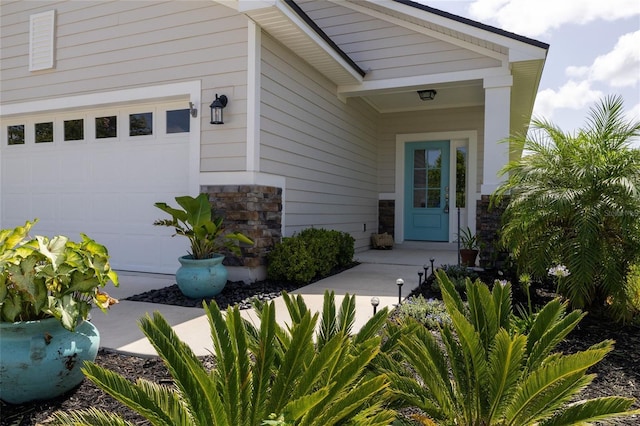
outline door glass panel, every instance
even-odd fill
[[[152,135],[153,131],[153,114],[151,112],[147,113],[129,114],[129,132],[130,136]]]
[[[440,200],[441,192],[439,188],[435,189],[429,189],[428,192],[428,196],[427,207],[433,208],[437,208],[440,207]]]
[[[427,171],[424,169],[415,169],[414,172],[414,188],[426,188],[426,182],[427,184],[426,177]]]
[[[166,133],[184,133],[190,131],[190,113],[189,109],[183,109],[179,110],[170,110],[166,111]]]
[[[108,138],[113,138],[117,137],[117,116],[107,116],[105,117],[99,117],[95,118],[96,136],[97,139]]]
[[[67,141],[84,140],[84,119],[77,119],[75,120],[64,120],[64,140]]]
[[[442,160],[442,150],[439,148],[430,150],[420,149],[414,150],[413,189],[413,208],[439,208],[441,204]]]
[[[17,145],[25,143],[25,130],[24,125],[13,125],[7,127],[8,145]]]
[[[466,178],[467,156],[467,147],[458,147],[456,150],[456,207],[460,208],[464,208],[466,205]]]
[[[428,154],[429,168],[440,168],[441,166],[441,150],[439,149],[432,149],[428,151]]]
[[[414,151],[414,169],[424,169],[426,164],[425,157],[426,151],[423,149],[418,149]]]
[[[44,143],[53,142],[53,122],[45,122],[41,123],[36,123],[34,127],[35,135],[35,143]]]

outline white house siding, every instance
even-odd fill
[[[478,136],[477,159],[477,192],[479,192],[483,173],[484,107],[466,107],[462,108],[435,110],[429,110],[395,113],[388,113],[381,116],[378,152],[379,188],[379,193],[395,193],[395,160],[396,134],[430,133],[467,130],[476,131]]]
[[[351,99],[345,104],[336,98],[336,87],[290,51],[268,36],[263,34],[262,64],[261,171],[286,177],[285,200],[286,228],[283,235],[291,235],[295,232],[312,226],[349,232],[356,240],[356,249],[368,247],[370,235],[377,227],[377,150],[376,143],[378,114],[361,100]]]
[[[201,171],[232,171],[245,169],[247,52],[247,18],[231,9],[207,0],[154,2],[142,1],[14,1],[2,1],[2,39],[0,72],[2,76],[1,96],[3,104],[32,101],[92,93],[197,80],[202,82],[201,104],[199,108],[202,130]],[[56,9],[55,63],[53,69],[29,73],[29,17],[34,14]],[[225,110],[225,126],[209,126],[209,106],[216,93],[228,95],[229,105]]]
[[[372,71],[367,73],[366,81],[434,74],[497,67],[501,66],[500,61],[438,39],[352,9],[326,0],[304,0],[299,3],[305,11],[341,49],[363,69]]]

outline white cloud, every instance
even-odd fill
[[[589,76],[590,80],[606,82],[613,87],[635,86],[640,79],[640,31],[627,34],[620,37],[617,42],[612,51],[604,55],[597,57],[590,68]]]
[[[626,111],[626,118],[630,121],[640,121],[640,103],[638,103]]]
[[[635,87],[640,79],[640,31],[627,34],[621,36],[611,51],[594,59],[590,66],[571,66],[566,68],[565,73],[570,79],[557,90],[549,89],[542,90],[538,93],[533,114],[537,117],[543,117],[550,120],[555,110],[560,109],[568,109],[577,110],[582,109],[602,97],[604,93],[592,87],[596,84],[604,84],[610,87],[617,88],[630,86]],[[640,107],[636,104],[634,112],[636,117],[640,115]]]
[[[636,0],[604,0],[539,0],[535,1],[527,0],[477,0],[471,4],[469,11],[473,18],[483,22],[488,21],[497,22],[497,26],[516,33],[532,37],[541,35],[552,29],[557,28],[565,24],[585,24],[600,19],[610,21],[640,15],[640,3]]]
[[[553,121],[553,113],[556,109],[565,108],[578,110],[583,108],[599,99],[603,96],[602,92],[591,88],[591,84],[585,80],[578,82],[570,80],[557,90],[547,89],[538,92],[534,108],[533,115],[537,118],[543,118],[547,120]]]
[[[568,77],[573,78],[584,78],[588,76],[589,72],[589,67],[585,66],[570,66],[566,68],[565,73]]]

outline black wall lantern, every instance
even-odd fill
[[[224,95],[219,96],[216,94],[215,100],[211,103],[210,107],[211,111],[211,119],[210,124],[224,124],[223,117],[223,110],[226,106],[228,102],[228,98]]]

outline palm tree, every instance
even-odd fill
[[[406,405],[420,408],[426,415],[416,417],[425,425],[548,426],[573,425],[640,413],[640,410],[628,411],[634,399],[613,396],[572,402],[572,397],[593,380],[594,374],[586,374],[588,368],[600,361],[612,348],[612,341],[608,340],[595,345],[584,351],[568,355],[553,353],[554,349],[580,321],[585,314],[575,310],[565,315],[567,305],[556,299],[544,306],[536,315],[529,334],[522,334],[512,327],[511,284],[496,283],[492,291],[480,281],[473,283],[467,278],[466,285],[468,305],[464,304],[453,284],[444,271],[438,270],[436,274],[447,311],[454,326],[446,325],[440,329],[439,340],[425,327],[414,327],[410,333],[403,333],[399,339],[398,350],[404,363],[384,361],[379,363],[390,378],[394,389]],[[381,353],[383,361],[387,354]]]
[[[326,292],[320,330],[314,343],[314,332],[319,315],[310,311],[301,297],[284,296],[293,323],[285,328],[276,323],[274,302],[263,304],[256,308],[261,319],[259,329],[242,319],[238,307],[228,309],[225,316],[214,302],[204,308],[210,324],[216,367],[209,373],[186,344],[181,341],[159,312],[140,320],[141,328],[167,366],[175,382],[175,387],[163,386],[141,379],[134,383],[93,363],[86,363],[83,371],[91,381],[118,400],[143,416],[153,425],[173,426],[202,425],[234,426],[270,424],[279,425],[329,425],[334,424],[389,425],[395,417],[395,412],[384,408],[391,396],[387,377],[368,374],[367,367],[380,351],[379,332],[388,315],[387,309],[380,310],[356,335],[351,335],[355,305],[355,296],[346,295],[336,315],[334,294]],[[96,409],[67,413],[55,413],[56,424],[91,425],[132,425],[117,415]]]
[[[500,173],[508,177],[493,196],[492,203],[499,202],[504,195],[510,196],[503,218],[502,241],[513,254],[522,270],[541,277],[551,265],[564,264],[572,274],[565,279],[560,290],[574,308],[589,308],[607,304],[619,309],[615,313],[619,320],[628,314],[629,291],[625,278],[632,265],[640,261],[640,160],[640,150],[632,147],[631,142],[640,136],[640,121],[625,120],[622,98],[618,97],[607,97],[590,110],[586,126],[572,134],[566,133],[550,122],[543,120],[534,120],[529,134],[512,137],[509,141],[518,149],[526,153],[520,159],[510,162]]]

